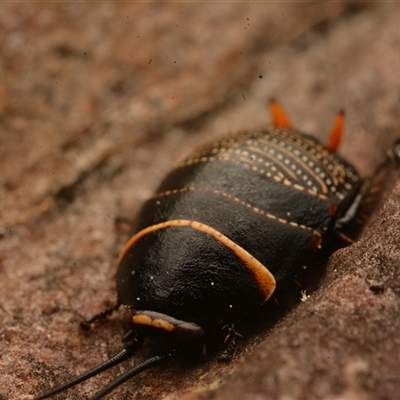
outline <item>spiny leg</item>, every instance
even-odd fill
[[[85,320],[80,323],[80,326],[82,330],[86,331],[90,330],[91,324],[102,321],[112,314],[113,312],[117,311],[121,304],[118,299],[117,299],[115,303],[111,306],[105,309],[99,313]]]
[[[236,346],[236,336],[242,336],[236,332],[235,331],[234,324],[229,324],[228,326],[227,324],[228,333],[225,339],[225,343],[227,343],[225,350],[222,352],[218,358],[218,361],[225,362],[230,362],[235,352]]]
[[[364,180],[357,195],[343,217],[337,220],[334,229],[339,232],[352,222],[359,213],[366,200],[372,195],[375,197],[376,193],[372,193],[376,190],[376,181],[381,181],[382,179],[381,175],[388,167],[393,166],[399,171],[400,165],[400,139],[392,145],[383,161],[378,166],[370,176]]]

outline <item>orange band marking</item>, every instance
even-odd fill
[[[251,273],[257,282],[264,296],[264,301],[266,301],[273,293],[276,287],[276,282],[274,277],[268,269],[243,248],[215,229],[207,225],[191,220],[170,220],[145,228],[133,236],[124,247],[118,259],[118,263],[120,262],[130,248],[139,240],[144,236],[152,232],[170,227],[178,227],[189,226],[199,231],[209,234],[228,248],[233,251],[238,258],[244,263],[246,267]]]
[[[165,320],[158,318],[152,318],[146,315],[142,314],[132,315],[132,320],[134,324],[151,326],[158,329],[162,329],[169,332],[173,332],[176,328],[173,324]]]

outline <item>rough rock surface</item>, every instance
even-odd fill
[[[270,95],[278,97],[287,109],[295,126],[324,140],[336,111],[343,107],[347,113],[346,134],[340,151],[364,176],[372,172],[394,140],[400,136],[400,44],[399,5],[395,3],[361,3],[348,1],[295,3],[53,3],[2,3],[0,16],[0,400],[27,399],[91,367],[119,351],[123,325],[120,312],[85,335],[77,329],[80,320],[101,310],[115,296],[114,265],[123,241],[114,228],[116,216],[132,217],[158,184],[163,175],[194,148],[226,132],[266,126],[270,120],[265,106]],[[400,392],[399,298],[400,294],[400,185],[395,183],[386,191],[380,207],[357,243],[333,254],[319,288],[305,301],[288,311],[284,306],[277,317],[245,329],[233,362],[220,365],[214,356],[200,363],[184,357],[129,381],[109,397],[115,399],[363,399],[397,399]],[[134,362],[134,360],[63,394],[58,399],[85,399]],[[153,344],[148,342],[136,359],[155,353]]]

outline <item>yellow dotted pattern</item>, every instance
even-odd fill
[[[321,234],[317,231],[311,228],[301,224],[297,224],[296,222],[290,221],[277,217],[262,210],[258,208],[253,206],[239,198],[231,195],[225,192],[210,188],[190,187],[176,189],[158,193],[152,197],[155,199],[159,198],[190,191],[209,191],[213,193],[230,199],[245,206],[250,209],[256,213],[260,214],[269,219],[277,221],[283,224],[287,224],[297,228],[308,230],[313,232],[313,234],[320,243],[321,239]]]
[[[334,195],[340,202],[345,196],[341,191],[351,191],[359,178],[336,157],[315,140],[290,129],[272,128],[266,131],[254,132],[241,132],[236,135],[225,138],[203,149],[179,166],[182,167],[198,163],[219,161],[235,163],[283,184],[292,187],[297,190],[303,190],[313,195],[326,199],[329,194]]]

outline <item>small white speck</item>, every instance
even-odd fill
[[[214,282],[212,280],[211,282],[211,286],[214,286]]]
[[[158,199],[156,202],[157,205],[160,205],[161,203]]]
[[[137,297],[136,300],[139,301],[142,299],[139,297]]]
[[[307,295],[306,290],[302,291],[301,292],[301,296],[300,300],[303,302],[306,302],[310,297],[310,295]]]
[[[232,303],[230,306],[229,304],[229,308],[233,308],[233,307]]]
[[[135,275],[136,271],[132,271],[131,274],[132,276]]]

